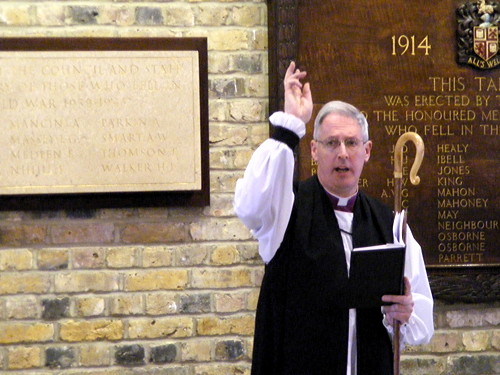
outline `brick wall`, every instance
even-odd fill
[[[257,246],[247,231],[233,214],[231,204],[236,179],[241,176],[253,149],[267,137],[267,26],[265,0],[174,1],[136,2],[103,0],[68,2],[0,1],[0,36],[5,37],[75,36],[126,37],[208,37],[209,59],[210,172],[211,206],[203,208],[147,208],[0,212],[0,374],[127,374],[206,375],[249,374],[254,314],[263,269],[257,255]],[[438,302],[436,309],[436,336],[430,345],[409,349],[403,354],[403,374],[480,375],[500,374],[498,362],[500,305],[445,305]]]

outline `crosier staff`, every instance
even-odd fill
[[[394,192],[395,202],[394,200],[395,213],[399,213],[402,212],[402,197],[403,175],[402,171],[403,157],[403,148],[407,141],[411,141],[415,144],[416,150],[416,154],[414,162],[410,171],[410,180],[413,185],[418,185],[420,182],[420,178],[417,174],[422,162],[424,155],[424,144],[422,139],[416,132],[407,132],[402,134],[396,143],[394,151],[394,178],[395,188]],[[394,375],[400,375],[400,322],[395,320],[394,325],[393,352],[394,357]],[[406,228],[407,224],[406,219],[406,212],[403,219],[402,238],[406,244]]]

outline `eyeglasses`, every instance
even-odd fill
[[[336,151],[340,146],[343,143],[347,151],[350,152],[354,151],[358,149],[360,145],[366,143],[357,138],[347,138],[343,140],[340,140],[336,138],[332,138],[325,141],[317,140],[315,140],[315,141],[323,145],[328,150],[332,152]]]

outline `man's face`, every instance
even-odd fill
[[[335,113],[331,113],[324,118],[320,130],[318,140],[311,141],[311,153],[312,157],[318,164],[317,174],[320,182],[325,189],[331,193],[341,197],[348,197],[356,193],[359,179],[365,162],[369,161],[372,144],[371,140],[363,144],[361,132],[361,128],[355,119],[343,116]]]

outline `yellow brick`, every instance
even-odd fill
[[[133,25],[135,21],[135,17],[134,13],[135,11],[135,7],[123,6],[115,7],[117,6],[100,6],[100,11],[97,20],[99,24],[111,25],[122,26],[129,26]]]
[[[54,326],[50,324],[35,323],[31,324],[23,323],[0,323],[0,344],[5,344],[37,342],[44,342],[52,340],[54,335]]]
[[[209,73],[224,73],[230,70],[230,58],[224,54],[221,54],[217,51],[213,51],[208,57],[208,65]],[[212,136],[212,129],[210,129],[210,136]]]
[[[175,314],[178,310],[175,295],[168,293],[157,293],[153,294],[148,294],[146,297],[146,310],[147,314],[152,315]]]
[[[21,272],[11,273],[0,272],[0,294],[9,294],[32,293],[41,293],[48,292],[50,287],[50,276],[46,273],[29,274]]]
[[[262,125],[255,125],[251,127],[250,132],[251,130],[250,138],[251,144],[255,145],[253,146],[258,146],[262,143],[268,138],[269,138],[269,126],[268,124],[264,124]]]
[[[250,77],[247,84],[248,94],[251,96],[260,97],[265,96],[265,93],[267,93],[269,88],[268,83],[268,77],[264,75],[260,75],[258,76],[254,76]]]
[[[103,320],[105,321],[68,321],[60,324],[60,336],[62,341],[77,342],[83,341],[108,340],[119,340],[123,338],[123,323],[119,321]]]
[[[241,220],[235,218],[227,219],[220,218],[216,220],[200,220],[192,224],[191,225],[191,234],[194,240],[201,241],[219,241],[230,240],[230,241],[246,239],[250,239],[252,236]],[[215,161],[218,157],[223,163],[228,162],[222,160],[229,158],[220,150],[216,152],[211,152],[211,166],[213,165],[212,161]]]
[[[184,266],[194,266],[203,265],[207,263],[208,254],[213,245],[205,246],[199,244],[195,246],[192,245],[188,246],[178,246],[176,253],[176,258],[178,259],[179,265]]]
[[[230,115],[233,118],[237,121],[254,121],[256,122],[265,120],[266,106],[262,101],[258,101],[254,99],[239,99],[241,100],[236,100],[230,103],[229,107]]]
[[[107,259],[107,264],[109,268],[129,268],[135,265],[135,258],[136,248],[132,247],[119,247],[117,248],[112,248],[108,249],[107,256],[106,261]]]
[[[165,22],[170,26],[185,26],[187,27],[194,26],[194,17],[193,10],[188,6],[182,6],[176,7],[175,5],[171,5],[165,9]]]
[[[140,314],[144,312],[142,298],[140,295],[127,295],[123,294],[110,300],[110,311],[112,315],[129,315]]]
[[[242,375],[250,375],[250,364],[241,364],[243,365],[235,364],[220,364],[214,363],[212,364],[206,364],[195,366],[194,371],[195,374],[212,375],[231,375],[235,374]]]
[[[13,347],[8,349],[8,369],[25,369],[32,368],[41,367],[42,363],[41,354],[41,348],[37,347]]]
[[[248,128],[240,125],[236,126],[228,126],[224,124],[219,126],[217,125],[211,125],[210,132],[210,142],[216,143],[219,145],[229,146],[240,145],[245,145],[247,141],[248,137]],[[222,196],[215,195],[214,198],[220,199],[224,199],[228,200],[232,202],[233,196]],[[213,212],[212,204],[213,206],[212,198],[210,206],[205,208],[205,212]],[[214,212],[214,216],[229,216],[222,213]]]
[[[172,338],[189,337],[193,335],[193,322],[191,318],[185,317],[170,317],[168,318],[142,319],[131,319],[129,322],[129,337],[132,339],[141,339],[164,338],[168,337]]]
[[[100,271],[94,271],[92,272],[76,272],[56,274],[55,279],[55,286],[56,292],[78,292],[101,291],[112,291],[118,289],[118,274],[102,272]]]
[[[492,335],[491,346],[493,350],[499,351],[500,349],[500,329],[496,330],[493,330]]]
[[[264,12],[262,7],[253,6],[249,5],[238,7],[233,7],[231,10],[231,15],[232,23],[239,26],[254,26],[262,24],[262,16],[266,12]]]
[[[183,361],[207,362],[212,360],[211,351],[212,346],[216,346],[208,340],[204,339],[203,340],[191,341],[182,342],[181,347],[182,354],[181,356]]]
[[[36,9],[37,23],[42,26],[63,26],[65,18],[65,5],[57,5],[53,3],[48,5],[39,4]]]
[[[149,268],[150,267],[158,267],[171,266],[173,259],[173,248],[158,246],[159,247],[147,247],[143,249],[142,257],[143,267]]]
[[[15,26],[25,26],[30,25],[31,21],[31,15],[30,17],[31,7],[29,6],[23,6],[18,4],[10,6],[8,5],[3,5],[1,11],[0,17],[4,23],[8,25]]]
[[[75,304],[76,308],[77,314],[83,316],[96,316],[104,314],[105,305],[105,301],[103,298],[93,297],[84,297],[77,299]]]
[[[32,268],[33,257],[31,251],[24,249],[19,250],[4,250],[0,251],[0,271],[7,271],[14,270],[19,271],[24,270],[28,270]]]
[[[466,350],[472,352],[485,351],[488,347],[490,340],[490,331],[470,331],[468,332],[464,332],[463,337],[463,343]]]
[[[24,319],[31,318],[33,319],[38,317],[39,311],[39,302],[37,298],[33,296],[23,296],[19,297],[11,297],[7,298],[5,305],[5,310],[7,319]]]
[[[267,29],[259,29],[261,30],[256,30],[253,34],[253,44],[250,49],[262,50],[266,50],[268,47],[268,36]]]
[[[227,24],[227,20],[229,16],[229,9],[225,7],[215,6],[211,4],[206,6],[200,6],[198,11],[196,15],[196,21],[197,25],[218,26],[222,26]]]
[[[215,317],[206,317],[197,319],[197,334],[210,336],[215,335],[237,334],[240,335],[252,335],[254,330],[254,315],[247,315],[245,316],[240,316],[223,318]]]
[[[435,332],[430,343],[423,346],[419,346],[418,351],[427,351],[436,353],[451,352],[456,352],[464,349],[461,342],[462,336],[459,331],[440,330]]]
[[[68,268],[69,254],[68,250],[43,249],[38,251],[38,265],[39,269],[59,269],[64,268],[64,269]]]
[[[185,270],[160,270],[132,272],[125,276],[125,290],[129,291],[152,290],[177,289],[183,289],[186,287],[188,280],[188,272]]]
[[[246,29],[242,29],[216,28],[213,30],[208,30],[208,49],[211,50],[227,51],[238,50],[244,50],[249,49],[249,44],[252,42],[249,38],[249,31]]]
[[[98,344],[96,345],[86,345],[80,347],[80,361],[81,365],[85,367],[94,366],[104,366],[109,365],[111,361],[110,350],[109,346],[102,344]]]
[[[211,256],[211,260],[213,264],[218,265],[227,265],[236,263],[239,259],[239,254],[235,246],[231,245],[218,246],[212,253]]]
[[[217,312],[236,312],[244,310],[246,306],[246,294],[241,292],[234,293],[215,293],[215,307]]]
[[[192,286],[195,288],[232,288],[237,287],[252,286],[251,273],[250,269],[241,268],[236,269],[196,269],[192,271]]]
[[[259,289],[255,288],[248,294],[247,299],[247,308],[250,310],[255,311],[257,307],[260,291]]]

